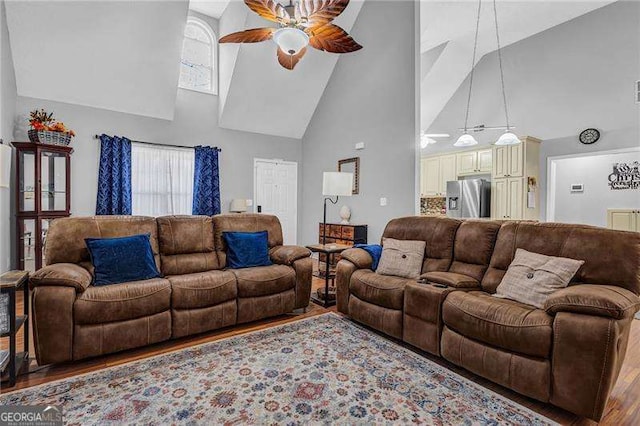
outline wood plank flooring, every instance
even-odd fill
[[[249,332],[263,329],[317,315],[330,311],[335,311],[335,307],[327,309],[311,304],[306,313],[286,315],[274,318],[190,337],[161,343],[148,347],[105,356],[80,362],[40,367],[33,361],[31,365],[31,372],[19,377],[15,389],[19,389],[98,370],[204,343],[210,342]],[[605,415],[600,425],[640,425],[640,320],[634,320],[630,335],[630,339],[624,364],[607,406]],[[543,415],[564,425],[596,425],[591,421],[574,415],[558,408],[529,399],[499,386],[455,366],[442,359],[421,353],[425,357],[452,370],[469,379]],[[313,289],[325,285],[323,281],[314,278]],[[0,348],[8,347],[8,339],[4,338],[0,340]],[[22,348],[22,330],[18,336],[18,347]],[[4,393],[9,390],[3,386],[0,392]],[[33,346],[31,337],[31,353],[34,358]],[[21,308],[22,300],[20,294],[18,301]]]

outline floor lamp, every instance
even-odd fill
[[[353,173],[339,172],[323,172],[323,188],[324,204],[323,227],[322,244],[326,245],[327,201],[329,201],[333,204],[337,203],[340,196],[351,196],[353,192]],[[331,198],[335,196],[335,201]]]

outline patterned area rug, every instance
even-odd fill
[[[224,424],[239,423],[262,424],[278,423],[287,424],[330,423],[354,424],[391,423],[490,425],[501,424],[536,425],[553,424],[550,420],[484,388],[340,316],[330,313],[284,325],[190,348],[67,379],[1,395],[0,404],[46,404],[63,406],[65,424]]]

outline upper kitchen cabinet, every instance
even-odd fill
[[[505,146],[494,146],[493,150],[492,195],[492,218],[502,220],[539,220],[539,192],[538,188],[539,174],[539,155],[540,141],[532,137],[521,137],[522,143],[517,145]]]
[[[493,154],[491,149],[484,149],[482,150],[461,152],[456,155],[457,171],[457,176],[466,176],[470,175],[491,173],[492,169],[492,158]]]
[[[540,140],[532,137],[524,137],[521,144],[508,146],[495,146],[493,149],[493,167],[492,175],[494,178],[515,177],[524,177],[526,166],[540,161],[538,157]]]
[[[456,169],[456,155],[445,155],[443,156],[430,157],[421,159],[421,197],[444,197],[446,194],[446,182],[452,180],[457,180]]]

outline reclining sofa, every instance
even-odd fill
[[[252,214],[239,215],[146,217],[122,216],[75,217],[57,219],[50,225],[45,246],[45,266],[31,275],[34,338],[37,361],[41,365],[82,359],[138,347],[287,313],[299,308],[306,308],[310,301],[312,262],[308,249],[295,246],[284,246],[280,222],[275,216]],[[142,281],[100,286],[91,285],[93,269],[84,238],[119,237],[149,233],[156,264],[164,277]],[[234,270],[226,268],[226,246],[221,234],[226,231],[244,231],[251,232],[268,230],[269,254],[274,265]]]
[[[410,217],[391,220],[382,235],[393,239],[426,241],[426,247],[421,277],[430,282],[425,284],[401,277],[380,275],[371,270],[372,257],[363,249],[350,249],[343,252],[337,267],[337,309],[355,320],[524,395],[551,404],[596,421],[600,420],[624,359],[632,320],[640,305],[640,233],[617,231],[587,226],[547,223],[483,221],[475,220],[463,221],[447,218]],[[493,296],[512,260],[517,248],[546,255],[585,260],[568,287],[552,294],[542,309],[521,303]],[[428,283],[444,284],[445,288]]]

